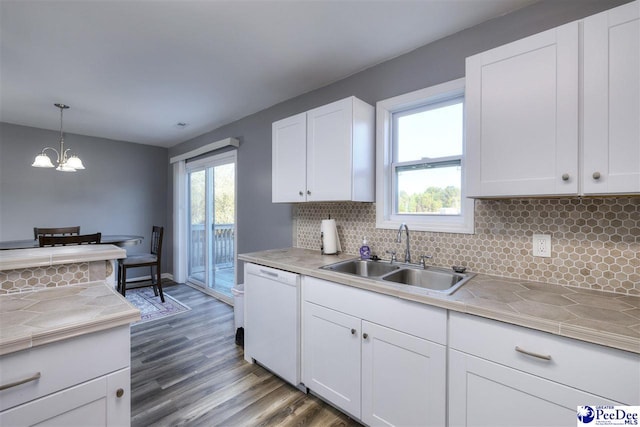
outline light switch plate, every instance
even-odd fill
[[[533,234],[533,257],[551,257],[551,236],[544,234]]]

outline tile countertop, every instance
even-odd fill
[[[478,274],[450,296],[438,295],[423,289],[411,286],[386,282],[320,269],[319,267],[355,257],[354,255],[322,255],[317,251],[295,248],[287,248],[240,254],[239,260],[293,272],[422,303],[488,318],[640,354],[640,297],[624,295],[571,287]]]
[[[126,258],[126,250],[113,245],[76,245],[72,246],[65,246],[7,250],[0,251],[0,271],[23,268],[36,267],[43,267],[55,265],[106,260],[112,260]]]
[[[110,286],[104,282],[98,281],[29,292],[0,295],[0,355],[14,352],[45,344],[123,325],[140,320],[140,312]]]

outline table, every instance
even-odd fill
[[[101,235],[101,244],[112,244],[121,247],[137,245],[141,243],[144,238],[143,236],[131,235]],[[0,250],[37,248],[39,245],[39,240],[28,239],[30,240],[26,240],[4,241],[0,242]]]

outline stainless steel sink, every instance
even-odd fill
[[[422,268],[411,264],[392,264],[387,262],[353,259],[319,267],[322,269],[369,278],[373,280],[392,282],[424,289],[440,294],[449,295],[453,293],[462,286],[476,274],[472,273],[460,273],[445,269],[433,267]]]
[[[366,277],[379,277],[399,269],[401,268],[397,265],[375,261],[354,259],[356,260],[349,260],[320,267],[323,269]]]
[[[398,270],[382,277],[382,280],[394,282],[427,289],[448,295],[454,292],[475,275],[471,273],[457,273],[447,270],[430,267],[425,269],[407,268]]]

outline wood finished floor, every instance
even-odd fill
[[[244,360],[242,348],[235,345],[235,333],[233,317],[233,308],[184,284],[163,285],[167,293],[190,307],[192,311],[131,327],[132,374],[132,427],[163,426],[358,426],[361,425],[317,398],[303,393],[256,364],[249,364]]]

